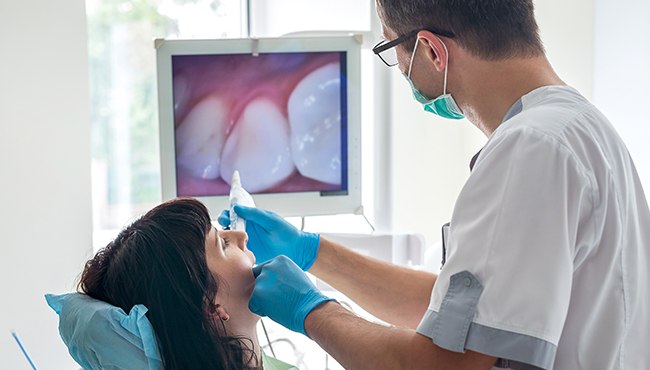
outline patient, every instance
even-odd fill
[[[143,304],[148,308],[147,317],[153,326],[162,360],[164,369],[256,369],[262,367],[262,357],[256,333],[256,324],[260,318],[247,308],[254,285],[252,269],[256,257],[246,248],[247,234],[240,231],[218,231],[212,226],[207,208],[195,199],[180,198],[159,205],[120,232],[116,238],[87,262],[79,284],[80,289],[91,297],[107,302],[128,312],[135,304]]]

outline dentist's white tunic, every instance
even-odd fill
[[[433,289],[430,306],[417,331],[431,338],[438,346],[454,351],[472,350],[498,357],[498,367],[517,369],[599,370],[606,369],[650,369],[650,211],[633,163],[622,141],[606,118],[573,88],[556,86],[540,88],[528,94],[515,104],[478,156],[471,175],[457,201],[446,241],[446,262]]]

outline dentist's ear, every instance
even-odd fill
[[[428,31],[420,31],[417,35],[418,41],[421,45],[418,45],[418,54],[422,49],[422,52],[434,66],[438,72],[443,72],[447,66],[448,60],[448,51],[447,47],[440,37]]]

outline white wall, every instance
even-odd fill
[[[594,0],[535,0],[536,13],[541,32],[542,40],[545,46],[549,60],[564,81],[578,90],[590,100],[593,94],[594,46]]]
[[[469,174],[469,160],[484,144],[486,139],[481,132],[466,120],[456,122],[443,120],[425,112],[413,98],[408,84],[398,71],[394,71],[391,80],[393,151],[392,169],[393,181],[393,230],[400,232],[418,232],[424,234],[430,245],[440,240],[441,225],[450,220],[456,198]],[[562,78],[590,98],[593,90],[593,0],[535,0],[538,21],[549,58]]]
[[[595,31],[595,52],[596,60],[594,78],[594,102],[610,119],[627,145],[635,163],[645,189],[646,195],[650,194],[650,147],[647,143],[650,139],[650,117],[647,112],[647,107],[650,100],[650,21],[650,2],[646,0],[595,0],[596,6]]]
[[[0,171],[2,178],[0,190],[0,290],[2,297],[0,305],[0,369],[32,369],[10,336],[10,330],[15,329],[33,358],[39,369],[78,369],[58,336],[57,317],[46,304],[43,293],[70,291],[91,246],[90,145],[85,13],[83,0],[56,1],[46,0],[0,0],[0,113]]]

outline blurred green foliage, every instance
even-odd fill
[[[163,4],[162,0],[88,0],[88,45],[90,72],[92,143],[92,158],[107,164],[107,204],[150,203],[160,201],[160,180],[158,142],[157,99],[155,80],[155,51],[152,39],[178,33],[175,21],[160,13],[160,9]],[[181,5],[195,3],[200,0],[174,0],[173,5]]]

